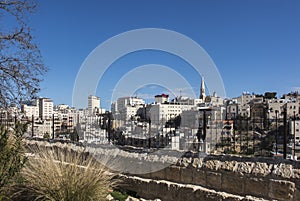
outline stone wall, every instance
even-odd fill
[[[267,158],[260,158],[242,157],[223,155],[211,155],[204,158],[195,157],[185,158],[177,158],[173,156],[151,155],[125,152],[121,151],[116,148],[109,148],[105,147],[92,151],[97,154],[109,156],[118,160],[127,161],[127,163],[122,163],[123,170],[135,170],[133,171],[123,171],[122,179],[128,184],[121,186],[125,189],[135,191],[139,195],[148,199],[155,198],[160,198],[163,200],[225,200],[254,200],[259,199],[287,201],[288,200],[300,200],[300,162]],[[83,149],[72,145],[64,145],[59,143],[53,144],[47,144],[39,142],[39,146],[47,146],[54,147],[59,149],[70,148],[74,150]],[[29,146],[34,146],[35,143],[29,141]],[[160,165],[163,169],[157,170]],[[147,170],[146,173],[140,169]],[[203,197],[204,195],[205,199],[199,199]],[[175,195],[176,199],[172,199]],[[184,196],[188,193],[189,196]],[[153,169],[157,171],[151,171]]]
[[[181,184],[173,182],[162,180],[158,180],[148,179],[142,178],[135,176],[122,175],[121,178],[123,182],[121,185],[122,188],[131,191],[138,192],[138,196],[148,199],[156,199],[158,198],[164,201],[197,201],[195,200],[204,201],[229,200],[232,201],[254,201],[259,200],[264,201],[265,199],[255,197],[251,196],[241,196],[209,189],[201,186],[189,184]]]
[[[183,158],[176,164],[159,171],[141,176],[143,177],[155,180],[164,180],[184,184],[191,184],[219,191],[230,193],[236,195],[245,196],[249,195],[270,200],[280,200],[284,201],[289,200],[300,200],[300,174],[299,163],[292,163],[289,161],[277,161],[266,159],[261,159],[241,158],[225,156],[209,156],[203,159],[193,158]]]

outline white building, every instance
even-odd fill
[[[295,137],[296,144],[300,144],[300,120],[291,120],[289,121],[290,125],[289,124],[290,131],[289,133]]]
[[[145,103],[146,102],[142,99],[137,97],[122,97],[117,100],[117,102],[112,103],[111,108],[112,106],[112,112],[115,119],[116,120],[120,120],[124,122],[128,121],[132,116],[135,116],[138,109],[144,107]]]
[[[193,105],[186,105],[171,103],[167,103],[165,104],[160,104],[152,105],[151,109],[150,110],[150,117],[152,124],[158,124],[156,125],[166,124],[164,123],[171,119],[174,118],[182,113],[182,111],[190,110],[195,106]]]
[[[42,138],[47,136],[51,138],[52,136],[52,124],[53,124],[52,120],[48,119],[44,120],[35,120],[34,125],[34,135],[32,136]],[[30,127],[28,130],[30,131],[32,130],[31,128],[31,124]]]
[[[155,98],[155,102],[156,104],[161,103],[168,103],[169,101],[169,95],[165,94],[160,94],[162,95],[156,95]]]
[[[212,106],[218,106],[216,107],[221,106],[224,104],[224,99],[220,97],[218,97],[215,91],[211,97],[210,95],[210,102]]]
[[[62,104],[60,105],[55,106],[55,117],[61,121],[61,126],[60,130],[63,132],[67,132],[69,133],[74,131],[74,127],[77,125],[78,121],[77,110],[73,107],[69,107],[68,105]]]
[[[101,112],[100,109],[100,98],[96,96],[91,95],[89,96],[88,97],[88,110],[90,115],[97,114]]]
[[[245,93],[242,93],[242,95],[236,98],[237,102],[238,103],[243,104],[241,105],[247,104],[255,98],[256,98],[256,96],[251,94],[247,92],[243,92]]]
[[[232,119],[238,116],[246,117],[250,117],[251,115],[251,109],[250,102],[254,101],[256,97],[254,96],[256,95],[251,95],[247,93],[243,93],[242,95],[237,98],[232,99],[228,101],[226,106],[227,116],[228,119]],[[261,100],[260,98],[259,100]]]
[[[39,116],[41,119],[45,119],[52,118],[53,110],[53,101],[51,99],[47,98],[40,98],[37,100],[37,104],[39,108]]]
[[[31,118],[32,116],[37,117],[39,116],[39,110],[38,106],[34,105],[22,105],[22,112],[26,117],[30,117]]]
[[[269,116],[270,119],[276,119],[276,112],[277,114],[277,118],[282,118],[281,114],[283,106],[286,104],[287,100],[283,99],[270,99],[266,101],[268,102],[267,103]]]
[[[193,99],[188,97],[180,96],[178,97],[176,97],[173,101],[173,103],[184,105],[190,105],[197,106],[202,103],[203,103],[203,100],[201,99]]]
[[[295,99],[288,101],[285,106],[287,110],[287,116],[289,117],[293,117],[295,113],[296,118],[298,115],[299,117],[300,109],[300,101]]]

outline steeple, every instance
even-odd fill
[[[205,93],[205,88],[204,77],[202,77],[201,87],[200,90],[200,94],[199,98],[204,101],[206,96]]]

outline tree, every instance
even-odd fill
[[[0,23],[2,24],[0,32],[0,103],[0,107],[6,107],[13,103],[19,104],[23,101],[34,98],[39,90],[39,85],[42,80],[42,77],[47,70],[42,61],[41,53],[34,41],[31,30],[27,23],[27,17],[35,11],[36,7],[36,2],[33,0],[0,0]],[[9,21],[4,28],[3,23],[5,21]]]
[[[74,142],[78,142],[79,141],[79,137],[78,133],[76,129],[73,129],[75,130],[71,133],[70,134],[70,140]]]
[[[264,94],[265,99],[273,99],[274,98],[275,99],[276,98],[276,94],[278,93],[275,92],[265,92],[265,96]]]
[[[165,127],[173,127],[177,129],[180,127],[181,123],[181,115],[179,115],[175,117],[170,119],[165,123]]]

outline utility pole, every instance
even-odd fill
[[[294,113],[294,120],[293,124],[294,122],[293,129],[294,134],[293,145],[293,160],[295,160],[295,156],[296,146],[296,140],[295,142],[296,135],[296,131],[295,126],[296,128],[296,122],[295,124],[296,120],[296,114],[295,113],[296,113],[294,110],[293,114]]]
[[[276,130],[275,139],[276,137],[275,141],[275,144],[276,156],[278,152],[278,110],[275,110],[275,114],[276,114],[275,118],[276,122]]]
[[[246,117],[246,126],[247,130],[246,137],[246,145],[247,149],[246,152],[248,155],[249,141],[249,119],[250,118]]]
[[[32,125],[32,137],[34,137],[34,115],[32,113],[32,123],[31,121]]]
[[[283,150],[283,158],[286,159],[287,157],[287,135],[288,131],[287,122],[287,111],[286,106],[285,106],[283,114],[284,116],[284,135]]]
[[[206,137],[206,129],[207,125],[206,118],[206,112],[204,109],[203,114],[203,133],[202,137],[203,143],[205,141]]]
[[[52,114],[52,139],[54,139],[55,131],[54,118],[54,114]]]

